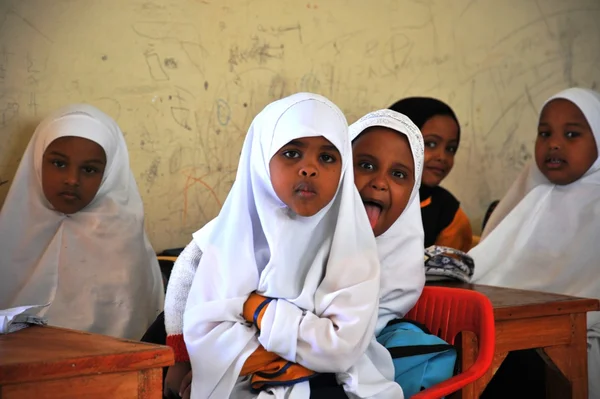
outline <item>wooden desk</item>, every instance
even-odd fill
[[[82,332],[51,327],[32,326],[26,329],[6,335],[0,335],[0,399],[52,399],[80,398],[92,399],[120,398],[162,399],[162,367],[171,365],[175,362],[171,348]]]
[[[575,399],[588,399],[587,370],[586,312],[600,310],[600,302],[595,299],[586,299],[548,293],[537,292],[455,282],[435,282],[427,285],[437,285],[474,290],[486,295],[492,303],[494,309],[496,332],[496,347],[492,367],[481,379],[463,389],[459,398],[478,398],[481,394],[510,351],[528,349],[538,349],[545,355],[547,362],[551,361],[570,383],[569,392],[565,393],[554,389],[548,392],[562,398],[571,397]],[[462,370],[474,363],[477,353],[477,344],[474,336],[464,333],[462,341]]]

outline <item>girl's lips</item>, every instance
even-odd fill
[[[567,162],[560,158],[551,157],[553,158],[548,158],[545,160],[545,164],[546,168],[551,169],[559,169],[563,167]]]
[[[446,171],[444,168],[436,167],[432,167],[426,166],[425,169],[439,176],[441,176],[445,175]]]
[[[79,197],[76,193],[68,191],[63,191],[65,192],[62,192],[58,195],[68,200],[72,200],[79,199]]]

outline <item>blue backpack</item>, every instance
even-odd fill
[[[456,348],[429,332],[427,328],[419,323],[404,319],[390,321],[377,338],[378,342],[388,349],[392,357],[395,370],[395,381],[402,387],[405,398],[409,398],[423,390],[453,377],[457,355]]]

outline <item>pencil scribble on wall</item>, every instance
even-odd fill
[[[600,68],[600,5],[594,0],[564,2],[465,0],[449,2],[383,1],[378,8],[366,3],[337,0],[305,3],[267,0],[218,2],[181,0],[175,8],[168,0],[84,2],[34,0],[0,5],[0,156],[0,191],[4,196],[32,131],[44,115],[67,103],[88,102],[110,114],[121,126],[129,148],[131,165],[145,205],[147,230],[156,249],[185,245],[194,231],[216,216],[234,181],[243,140],[254,116],[269,102],[301,90],[326,95],[342,108],[350,124],[370,110],[387,107],[398,99],[410,95],[435,96],[450,103],[461,121],[463,134],[454,169],[444,184],[456,194],[476,226],[491,199],[499,199],[526,162],[530,162],[540,106],[549,95],[570,85],[598,87]]]

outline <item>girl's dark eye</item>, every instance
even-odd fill
[[[91,167],[83,167],[82,170],[87,174],[93,174],[98,172],[99,171],[95,168]]]
[[[283,156],[290,159],[298,158],[300,157],[300,153],[298,151],[294,150],[287,150],[282,153]]]
[[[334,163],[336,160],[336,158],[328,154],[322,154],[320,157],[323,162],[328,163]]]
[[[425,144],[425,147],[431,148],[435,148],[437,145],[437,143],[433,141],[427,141],[423,144]]]
[[[374,168],[374,167],[371,163],[362,161],[364,162],[359,162],[358,165],[360,168],[368,170],[373,170]]]
[[[405,179],[407,176],[404,172],[400,171],[393,171],[392,174],[395,178]]]
[[[60,160],[52,160],[51,163],[55,166],[59,168],[64,168],[66,165],[66,163]]]

